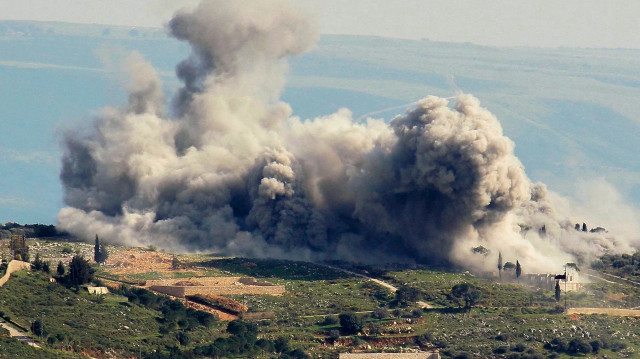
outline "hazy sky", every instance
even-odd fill
[[[322,33],[341,34],[362,34],[415,39],[424,38],[440,41],[470,42],[488,45],[520,45],[524,46],[613,47],[640,48],[640,1],[632,0],[601,1],[597,0],[402,0],[303,0],[316,15]],[[197,0],[1,0],[2,8],[0,19],[40,20],[159,27],[165,23],[176,9],[195,4]]]

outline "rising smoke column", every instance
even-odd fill
[[[343,259],[382,263],[397,261],[447,264],[454,262],[490,268],[469,255],[469,247],[482,244],[510,256],[525,257],[532,267],[545,268],[548,255],[565,262],[573,258],[570,249],[576,242],[559,241],[566,231],[547,202],[544,186],[531,184],[514,152],[514,143],[504,136],[499,122],[471,96],[460,96],[452,109],[445,99],[429,97],[388,125],[380,120],[354,121],[348,109],[309,121],[293,117],[290,106],[277,100],[284,85],[287,57],[310,49],[318,35],[303,14],[286,1],[233,2],[204,0],[194,11],[177,13],[168,25],[172,35],[191,44],[192,54],[177,66],[176,73],[184,84],[172,101],[174,117],[166,115],[160,80],[154,68],[136,53],[124,62],[131,75],[128,105],[107,109],[87,127],[66,133],[61,175],[67,207],[59,212],[59,227],[88,240],[97,234],[110,241],[136,245],[153,245],[180,250],[217,250],[232,254],[316,260]],[[522,228],[548,226],[547,235],[523,235]],[[605,244],[598,251],[610,250]]]

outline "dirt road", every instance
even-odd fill
[[[11,337],[12,337],[18,340],[26,343],[34,347],[41,348],[38,344],[34,342],[34,340],[8,323],[4,322],[0,322],[0,326],[1,326],[9,331]]]

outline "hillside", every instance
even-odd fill
[[[468,358],[473,357],[518,358],[567,357],[571,353],[597,350],[599,356],[628,357],[640,348],[637,318],[596,315],[564,315],[551,290],[538,289],[514,282],[475,276],[469,273],[444,272],[425,268],[379,268],[348,265],[349,271],[303,262],[216,257],[208,254],[192,255],[163,253],[147,248],[108,247],[109,258],[105,264],[96,268],[96,275],[111,287],[111,294],[97,296],[49,282],[49,275],[37,271],[19,273],[0,289],[1,316],[23,327],[28,327],[44,313],[44,349],[32,349],[13,340],[3,339],[15,351],[34,351],[35,358],[55,353],[60,356],[83,353],[99,358],[142,356],[146,358],[192,357],[197,358],[217,353],[226,357],[306,357],[335,358],[337,352],[421,350],[438,350],[444,358]],[[199,277],[255,277],[259,281],[284,285],[286,292],[283,296],[260,295],[225,295],[228,299],[240,302],[249,310],[242,315],[244,320],[232,325],[225,321],[205,322],[201,313],[131,285],[120,286],[123,282],[143,284],[148,279],[183,278],[180,283],[197,282]],[[632,308],[640,305],[640,288],[603,281],[585,284],[585,290],[567,293],[568,307],[611,307]],[[54,264],[60,260],[67,262],[76,252],[92,257],[93,246],[88,244],[29,240],[30,253]],[[477,288],[479,296],[469,309],[452,295],[452,288],[464,282]],[[350,333],[340,322],[338,315],[356,313],[358,330]],[[400,289],[396,293],[369,280],[366,276],[378,278]],[[248,344],[242,349],[236,346],[238,340]]]

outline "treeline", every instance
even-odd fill
[[[43,238],[48,237],[68,237],[71,235],[65,231],[59,231],[54,225],[40,224],[26,224],[22,225],[17,223],[12,222],[8,222],[0,227],[0,239],[10,238],[12,231],[19,231],[23,233],[27,237]]]
[[[216,319],[212,314],[206,312],[185,307],[180,301],[171,299],[164,296],[157,295],[145,289],[123,285],[116,289],[111,289],[112,293],[119,294],[127,297],[129,302],[140,305],[149,309],[157,310],[163,314],[161,321],[163,325],[160,329],[161,334],[166,334],[178,328],[188,331],[195,328],[200,325],[210,328]]]
[[[637,280],[640,279],[640,251],[636,251],[633,255],[628,254],[614,255],[603,255],[599,260],[592,263],[592,269],[600,270],[623,277],[633,277]]]
[[[300,349],[293,349],[288,339],[283,337],[272,340],[262,338],[258,339],[258,329],[256,324],[246,322],[239,320],[229,322],[225,331],[231,336],[217,338],[213,343],[197,346],[191,349],[181,350],[178,346],[168,347],[166,352],[157,351],[144,357],[148,359],[179,359],[202,358],[229,358],[236,357],[251,358],[260,357],[266,354],[276,355],[281,359],[307,359],[311,357]]]

